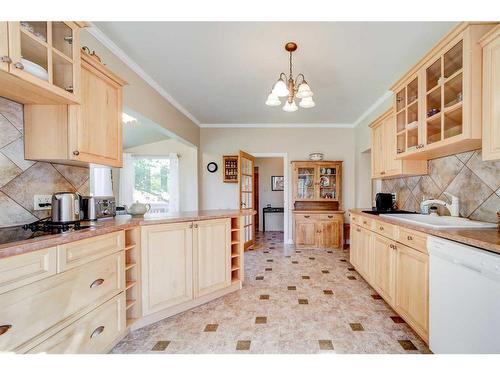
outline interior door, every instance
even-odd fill
[[[239,151],[239,185],[240,209],[249,211],[249,214],[244,216],[244,248],[245,250],[252,246],[255,242],[255,224],[253,210],[255,209],[254,204],[254,170],[255,158],[251,155],[243,151]]]

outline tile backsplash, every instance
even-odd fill
[[[33,211],[33,199],[35,194],[51,194],[58,191],[76,191],[84,195],[89,195],[89,172],[88,168],[41,162],[28,161],[24,159],[23,131],[23,105],[0,97],[0,227],[4,227],[29,223],[48,216],[51,210]]]
[[[500,209],[500,161],[482,161],[481,149],[431,160],[428,163],[428,175],[383,180],[381,184],[381,192],[395,192],[399,208],[401,209],[419,212],[421,200],[435,198],[450,202],[443,191],[459,197],[460,201],[460,216],[472,219],[497,223],[497,213]],[[444,216],[449,214],[446,209],[439,207],[439,213]]]

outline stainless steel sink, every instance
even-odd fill
[[[493,229],[498,227],[497,224],[472,220],[465,218],[446,216],[440,216],[416,214],[406,214],[402,215],[398,214],[381,214],[380,217],[385,217],[411,224],[422,226],[427,228],[440,230],[453,229]]]

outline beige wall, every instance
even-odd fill
[[[177,153],[179,157],[179,188],[180,198],[179,203],[181,211],[193,211],[198,209],[198,164],[197,149],[174,139],[170,139],[147,144],[127,149],[125,152],[137,155],[145,155],[156,156],[167,155],[170,153]]]
[[[105,64],[115,73],[128,82],[128,86],[124,87],[124,105],[129,108],[141,114],[196,146],[199,146],[199,138],[200,130],[198,126],[173,106],[146,82],[117,57],[112,53],[86,30],[82,30],[81,35],[81,40],[82,46],[88,46],[91,50],[95,50]]]
[[[271,184],[271,176],[284,176],[284,171],[283,158],[279,157],[258,157],[255,162],[255,166],[259,168],[259,230],[262,230],[263,217],[262,216],[262,210],[267,204],[271,204],[274,207],[284,207],[284,191],[272,191]],[[268,213],[266,216],[266,231],[284,231],[284,215],[280,213]]]
[[[354,161],[355,147],[353,129],[344,128],[269,128],[265,129],[257,128],[233,128],[229,129],[211,128],[201,128],[200,151],[202,163],[200,167],[201,188],[201,196],[200,207],[204,209],[211,209],[238,208],[238,184],[222,183],[222,155],[229,154],[237,154],[239,149],[252,153],[287,153],[288,161],[297,160],[307,160],[310,152],[324,152],[326,160],[344,160],[343,187],[343,209],[355,208],[355,195],[354,186],[355,180]],[[216,173],[210,173],[206,171],[206,164],[212,161],[216,161],[220,168]],[[291,202],[291,182],[288,181],[289,190],[288,201]],[[287,225],[291,228],[292,215],[290,213]],[[291,166],[287,171],[291,176]],[[289,231],[288,240],[292,239]]]

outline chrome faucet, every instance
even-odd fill
[[[436,199],[432,199],[426,200],[421,203],[421,206],[428,206],[434,204],[440,205],[444,207],[449,211],[451,216],[456,217],[460,216],[459,215],[459,198],[450,194],[446,192],[443,193],[451,200],[451,204],[448,203],[442,200]]]

